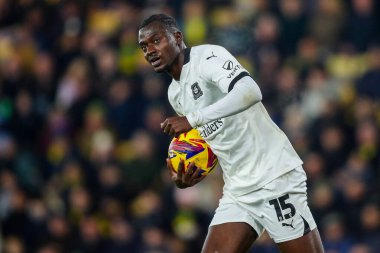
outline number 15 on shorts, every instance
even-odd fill
[[[287,201],[289,198],[289,194],[287,194],[285,195],[280,197],[269,201],[269,204],[273,206],[276,212],[277,217],[279,222],[283,221],[285,218],[285,220],[291,218],[296,214],[296,210],[293,204],[287,202]]]

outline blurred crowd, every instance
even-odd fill
[[[380,3],[373,0],[84,0],[0,0],[0,253],[199,253],[223,186],[220,168],[191,189],[177,190],[167,172],[165,160],[170,137],[161,133],[160,122],[173,113],[167,101],[166,90],[170,80],[167,75],[154,73],[143,57],[137,42],[137,30],[142,20],[151,14],[163,12],[175,17],[184,33],[187,46],[209,43],[223,45],[249,70],[263,92],[263,101],[273,119],[286,133],[303,160],[308,177],[309,203],[320,230],[327,253],[377,253],[380,248],[380,104]],[[271,253],[278,252],[270,238],[265,234],[252,248],[252,252]]]

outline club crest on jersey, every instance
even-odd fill
[[[227,60],[222,67],[227,70],[232,70],[234,66],[232,61],[228,60]]]
[[[195,82],[195,83],[191,85],[192,92],[193,94],[193,98],[196,100],[201,96],[203,95],[203,92],[200,87],[198,83],[199,82]]]

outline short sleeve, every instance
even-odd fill
[[[249,75],[248,71],[239,63],[235,57],[224,48],[220,46],[210,46],[205,49],[202,54],[200,63],[199,68],[199,72],[203,79],[210,83],[210,82],[218,86],[222,92],[227,93],[231,90],[236,83],[238,81],[242,78]]]

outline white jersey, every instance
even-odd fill
[[[196,128],[211,147],[213,151],[217,156],[223,172],[224,184],[224,191],[228,191],[233,195],[238,196],[256,190],[272,180],[301,165],[302,162],[286,136],[271,119],[262,103],[258,102],[242,112],[207,123]],[[185,49],[185,61],[181,73],[179,82],[173,79],[168,90],[169,101],[177,114],[185,116],[197,110],[201,110],[207,106],[216,102],[225,96],[241,78],[250,75],[231,54],[224,47],[213,45],[202,45]]]

